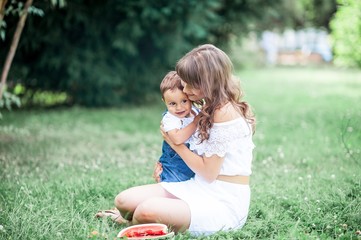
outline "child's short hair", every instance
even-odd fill
[[[169,71],[163,79],[160,85],[160,89],[162,97],[163,98],[164,96],[164,92],[168,90],[171,90],[178,89],[182,91],[183,91],[183,87],[181,83],[181,79],[177,73],[176,71]]]

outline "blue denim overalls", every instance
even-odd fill
[[[190,169],[182,159],[170,146],[167,142],[163,141],[162,150],[162,154],[159,160],[160,163],[162,164],[163,170],[160,176],[162,182],[176,182],[188,180],[194,176],[194,172]],[[189,145],[187,142],[186,146],[189,147]]]

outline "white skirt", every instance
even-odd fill
[[[189,231],[192,235],[209,235],[222,230],[232,230],[241,228],[245,224],[248,214],[250,202],[250,189],[249,185],[235,184],[217,180],[209,184],[200,177],[196,175],[195,177],[187,181],[181,182],[162,182],[161,186],[169,192],[185,202],[189,205],[191,213],[191,221]]]

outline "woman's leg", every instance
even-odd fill
[[[189,229],[191,217],[190,209],[187,203],[182,200],[174,198],[157,197],[153,197],[146,200],[139,204],[134,213],[132,222],[133,224],[148,223],[161,223],[165,224],[170,227],[173,231],[178,232],[182,232]]]
[[[183,201],[177,198],[168,192],[159,184],[150,184],[152,185],[147,185],[130,188],[118,194],[115,199],[115,205],[119,210],[124,218],[130,220],[133,224],[155,222],[160,222],[173,227],[175,231],[181,231],[189,228],[190,220],[190,210],[188,205]]]
[[[149,184],[151,185],[146,185],[133,187],[125,190],[118,194],[115,199],[115,205],[125,219],[130,220],[132,219],[133,213],[139,204],[148,199],[153,197],[157,197],[176,198],[169,193],[159,184]]]

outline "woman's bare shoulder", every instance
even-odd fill
[[[214,122],[217,123],[225,122],[233,120],[238,118],[242,116],[241,115],[234,106],[233,104],[229,103],[226,104],[215,111],[214,118]]]

